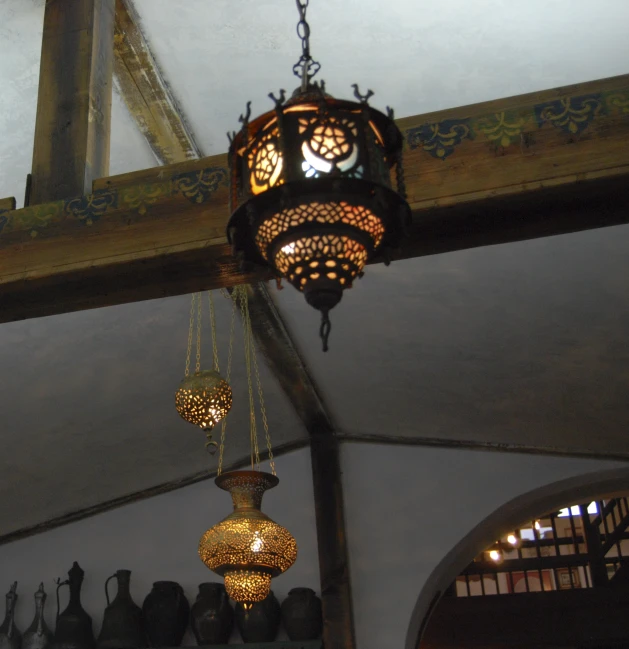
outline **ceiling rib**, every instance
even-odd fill
[[[583,459],[610,460],[618,461],[629,460],[629,453],[619,452],[607,453],[590,450],[579,450],[548,446],[532,446],[524,444],[517,444],[494,442],[484,442],[464,440],[453,440],[441,438],[416,437],[362,433],[348,433],[339,431],[337,435],[339,442],[407,446],[416,446],[471,450],[539,455],[579,458]]]
[[[216,470],[204,470],[182,478],[163,483],[91,506],[79,509],[31,526],[24,527],[0,536],[0,545],[6,544],[93,516],[136,502],[163,494],[216,477]],[[273,450],[274,456],[280,456],[302,448],[309,445],[308,439],[302,439],[275,446]],[[230,464],[225,470],[234,470],[248,466],[250,462],[249,455],[247,457]],[[265,462],[268,458],[268,451],[260,448],[260,460]]]
[[[137,126],[145,138],[160,164],[170,164],[202,157],[189,128],[152,55],[149,47],[139,27],[139,19],[133,6],[126,0],[116,0],[115,9],[114,42],[114,70],[119,91]]]

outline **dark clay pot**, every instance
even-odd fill
[[[290,640],[297,641],[315,640],[321,638],[322,628],[322,603],[311,588],[295,588],[290,590],[287,598],[282,602],[281,609],[283,626]]]
[[[143,625],[141,608],[134,603],[130,593],[130,582],[131,570],[119,570],[105,581],[105,589],[107,604],[104,615],[102,627],[97,642],[97,649],[137,649],[146,647],[146,638]],[[115,599],[110,603],[108,587],[109,580],[117,578],[118,587]]]
[[[55,632],[52,646],[56,649],[93,649],[95,645],[91,618],[82,606],[80,597],[84,574],[78,563],[74,562],[72,567],[68,573],[69,577],[66,581],[57,583],[57,615]],[[60,614],[59,609],[59,589],[65,585],[69,586],[70,594],[70,600],[65,610]]]
[[[171,581],[154,582],[152,590],[144,601],[142,611],[148,640],[150,647],[172,647],[180,645],[187,627],[190,613],[189,604],[180,585]]]
[[[199,591],[196,600],[191,609],[191,626],[196,639],[199,645],[209,645],[228,644],[234,625],[234,612],[230,603],[223,583],[215,582],[199,584]]]
[[[261,642],[270,642],[274,641],[278,634],[281,617],[281,611],[279,602],[271,591],[268,597],[262,602],[255,603],[250,610],[245,610],[241,603],[236,604],[236,623],[242,638],[245,643]]]

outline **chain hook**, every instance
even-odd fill
[[[320,329],[320,336],[322,343],[323,352],[328,352],[328,339],[330,334],[331,328],[331,323],[329,319],[328,311],[322,311],[322,319]]]
[[[312,59],[310,52],[310,27],[306,19],[306,12],[309,4],[309,0],[295,0],[299,14],[299,19],[296,30],[298,38],[300,38],[302,45],[302,53],[298,61],[293,67],[293,72],[297,77],[301,79],[301,91],[305,93],[312,78],[317,74],[320,69],[320,64]]]

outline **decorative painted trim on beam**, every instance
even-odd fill
[[[445,161],[467,140],[481,140],[505,149],[514,144],[521,144],[524,132],[552,127],[569,136],[576,136],[583,133],[600,117],[611,114],[629,114],[629,88],[606,92],[569,96],[532,105],[516,111],[503,111],[472,118],[466,117],[446,119],[438,122],[429,122],[405,129],[404,136],[408,146],[412,151],[419,148],[432,157]]]
[[[228,171],[225,167],[212,166],[198,170],[173,174],[161,182],[147,182],[136,185],[105,189],[97,189],[91,194],[53,203],[33,206],[16,211],[0,210],[0,238],[19,231],[29,231],[32,238],[40,236],[46,229],[69,220],[77,221],[86,226],[91,226],[114,211],[136,212],[140,217],[146,215],[151,206],[161,199],[180,194],[193,204],[198,205],[208,202],[219,188],[228,186]]]

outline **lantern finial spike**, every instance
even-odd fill
[[[269,97],[275,104],[276,109],[278,109],[282,107],[285,101],[286,95],[285,91],[284,89],[280,89],[279,99],[275,97],[274,93],[269,93]]]
[[[354,88],[354,95],[357,100],[364,104],[367,104],[370,97],[374,95],[374,93],[372,90],[368,89],[366,94],[364,95],[361,94],[359,89],[358,84],[352,84],[352,88]]]
[[[251,101],[248,101],[246,105],[246,110],[245,115],[241,114],[239,117],[239,122],[243,124],[243,128],[248,123],[251,116]]]

